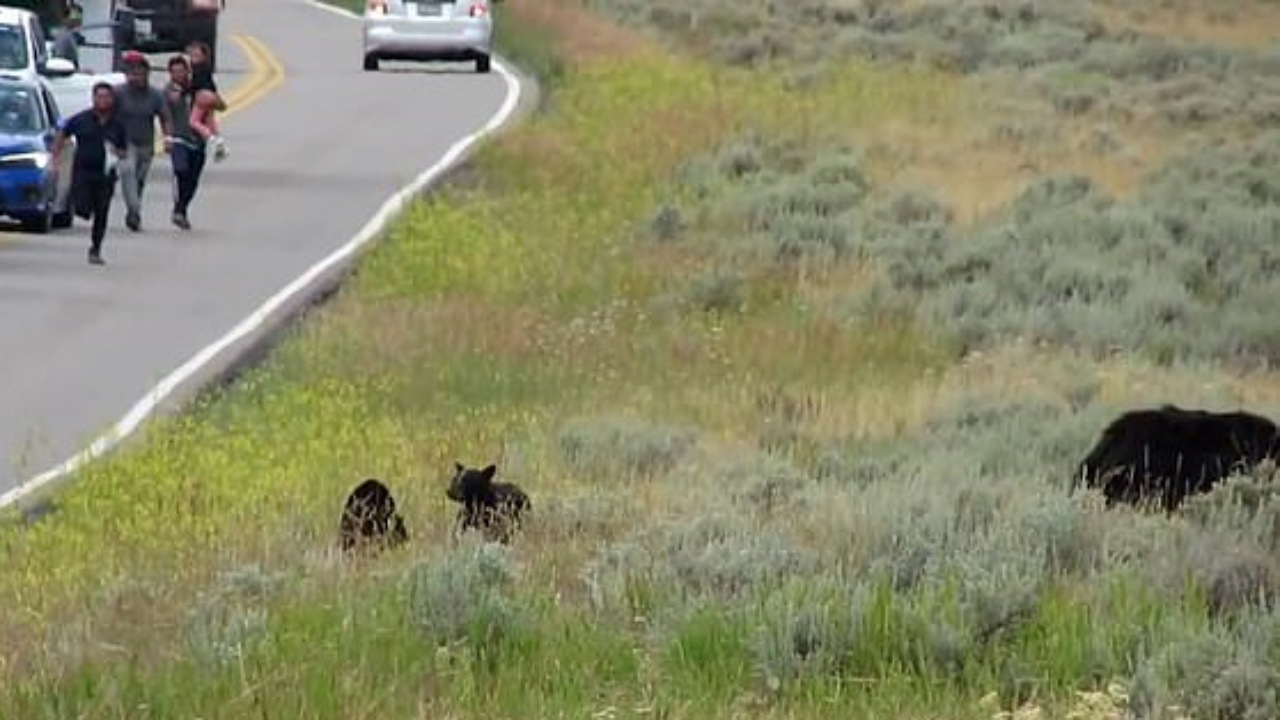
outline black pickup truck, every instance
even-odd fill
[[[225,6],[225,0],[112,0],[112,18],[119,29],[118,46],[121,51],[133,49],[145,52],[181,52],[191,41],[203,41],[209,46],[211,69],[216,72],[218,24],[220,13]]]

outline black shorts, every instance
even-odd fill
[[[73,211],[76,216],[82,219],[88,219],[92,217],[96,198],[99,193],[105,193],[108,197],[113,193],[114,174],[109,177],[100,176],[88,178],[78,178],[74,180],[70,190],[70,198]]]

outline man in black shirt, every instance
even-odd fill
[[[115,93],[111,83],[99,82],[93,86],[92,106],[70,117],[58,133],[52,152],[52,167],[59,168],[59,159],[70,136],[77,140],[72,165],[71,195],[76,214],[82,218],[92,217],[91,243],[88,258],[91,264],[103,265],[101,250],[116,179],[116,163],[125,155],[127,144],[125,129],[115,113]]]

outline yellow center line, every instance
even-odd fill
[[[227,100],[228,109],[222,113],[224,117],[236,111],[254,105],[283,84],[286,76],[285,69],[271,51],[257,37],[247,36],[235,36],[235,39],[250,60],[253,74],[251,81],[239,86],[234,90],[243,90]]]

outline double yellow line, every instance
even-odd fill
[[[228,107],[221,115],[225,117],[241,109],[251,106],[279,87],[285,81],[285,70],[268,48],[260,40],[251,36],[237,35],[232,37],[246,57],[250,67],[249,77],[246,81],[237,85],[224,96]]]

